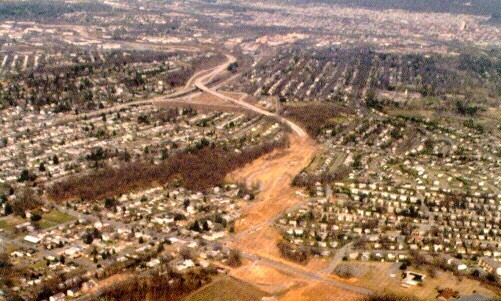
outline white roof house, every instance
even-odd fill
[[[28,235],[24,237],[24,240],[31,243],[35,244],[39,244],[37,243],[42,239],[36,236],[30,235]]]

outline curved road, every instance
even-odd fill
[[[299,126],[293,122],[283,117],[265,110],[257,107],[242,100],[232,98],[222,94],[218,92],[214,89],[207,87],[206,83],[211,83],[215,76],[224,71],[232,63],[236,62],[236,58],[232,56],[227,54],[227,63],[216,68],[208,74],[200,77],[194,81],[194,86],[202,91],[210,94],[224,100],[229,101],[247,109],[255,112],[259,114],[267,116],[272,117],[286,124],[299,136],[306,139],[307,135],[306,132]]]
[[[193,83],[201,79],[206,80],[207,75],[210,75],[210,79],[211,79],[226,69],[234,60],[230,60],[230,58],[235,59],[227,55],[227,61],[218,66],[199,71],[193,75],[191,77],[183,87],[178,91],[165,95],[158,96],[150,99],[138,100],[119,104],[109,107],[85,113],[67,115],[54,119],[55,123],[61,123],[74,121],[83,116],[90,117],[98,116],[104,113],[108,113],[125,108],[136,105],[152,104],[157,103],[167,102],[173,99],[180,99],[197,92],[197,89]]]
[[[262,115],[272,117],[287,125],[299,136],[303,138],[307,137],[306,132],[299,126],[293,122],[283,117],[252,105],[244,101],[231,98],[216,91],[216,89],[212,89],[206,86],[213,82],[214,78],[227,70],[228,66],[237,61],[233,55],[226,54],[227,61],[218,66],[197,72],[190,78],[182,89],[169,95],[165,95],[145,100],[138,100],[87,113],[83,113],[79,115],[72,115],[55,119],[55,123],[74,121],[81,116],[91,117],[100,115],[100,114],[112,112],[120,109],[135,105],[150,104],[167,102],[173,99],[179,99],[194,93],[198,90],[208,93],[222,99],[233,103],[239,106]],[[231,80],[234,78],[232,77],[226,80]]]

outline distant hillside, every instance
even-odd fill
[[[500,25],[501,23],[501,11],[497,13],[493,13],[491,17],[488,21],[488,23]]]
[[[27,1],[0,2],[0,19],[3,20],[28,21],[36,21],[44,19],[58,19],[62,14],[80,12],[102,12],[109,11],[112,7],[96,2],[68,3],[56,1],[36,1],[31,0]]]
[[[294,0],[290,2],[305,3],[328,3],[365,7],[375,9],[401,9],[418,12],[445,12],[459,14],[467,14],[491,16],[495,12],[501,12],[501,0]]]

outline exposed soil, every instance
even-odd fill
[[[237,232],[268,221],[284,211],[288,208],[304,201],[305,200],[297,196],[296,192],[299,189],[291,187],[292,178],[308,165],[316,151],[316,146],[312,140],[299,138],[295,135],[290,135],[289,139],[290,143],[289,148],[285,149],[276,150],[253,161],[237,171],[230,173],[228,177],[230,181],[239,182],[243,182],[249,185],[259,184],[260,193],[258,194],[256,202],[243,211],[243,218],[239,220],[236,226]]]
[[[280,257],[280,253],[276,245],[281,236],[273,225],[276,218],[285,211],[301,204],[307,200],[297,194],[301,189],[290,186],[293,179],[307,165],[311,162],[317,150],[314,141],[308,138],[304,139],[291,134],[289,138],[290,144],[289,148],[276,150],[253,161],[242,168],[229,174],[227,178],[231,181],[245,182],[248,186],[259,184],[260,191],[255,202],[242,210],[242,218],[238,220],[235,227],[237,234],[232,237],[228,244],[243,251],[252,253],[294,266],[301,269],[318,272],[328,263],[322,260],[313,260],[305,266],[292,263]],[[293,275],[284,274],[273,267],[258,263],[250,263],[232,271],[232,275],[255,285],[271,294],[281,296],[281,300],[358,300],[362,296],[318,281],[299,278]]]

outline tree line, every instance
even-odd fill
[[[77,198],[84,200],[94,200],[107,198],[156,185],[164,185],[171,182],[191,190],[202,191],[208,188],[223,184],[227,174],[234,170],[239,168],[276,148],[287,147],[288,141],[285,137],[280,140],[264,142],[259,145],[249,147],[244,149],[239,153],[228,150],[216,145],[207,145],[200,148],[196,148],[181,152],[168,158],[161,163],[157,164],[142,160],[122,164],[118,167],[106,167],[94,171],[84,176],[77,176],[66,179],[48,188],[49,197],[56,201],[63,201],[68,199]]]

